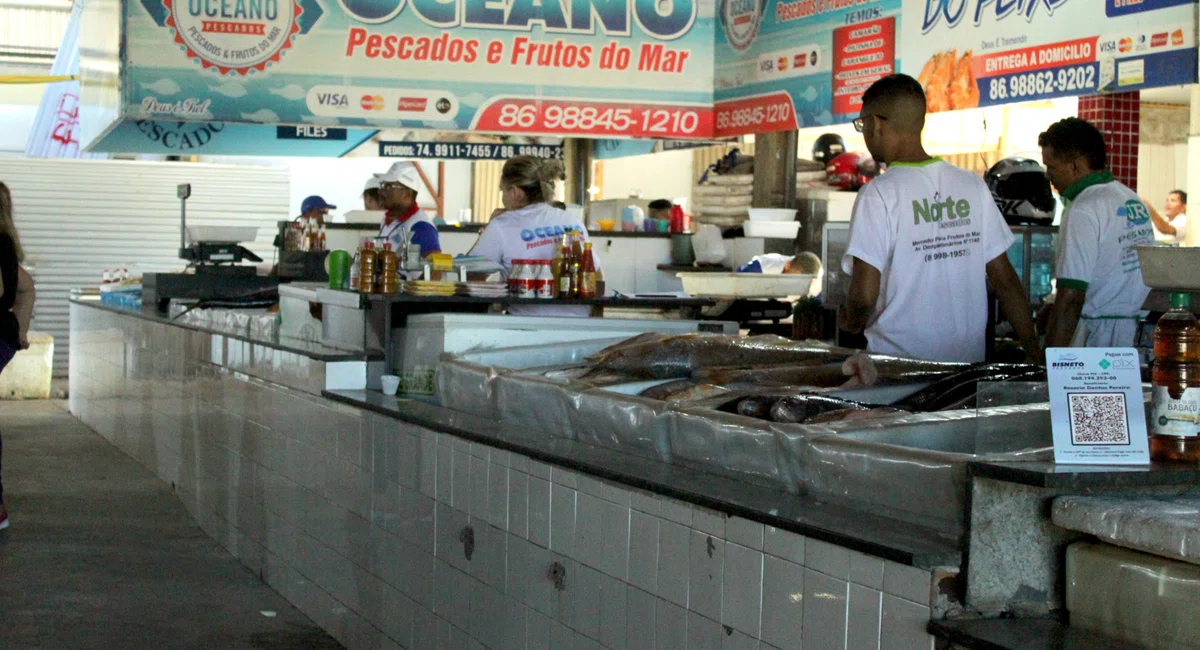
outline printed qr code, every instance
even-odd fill
[[[1124,393],[1086,393],[1068,395],[1072,443],[1078,445],[1130,445],[1128,421],[1125,397]]]

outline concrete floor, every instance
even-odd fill
[[[342,647],[202,532],[164,483],[67,413],[63,402],[0,402],[0,433],[3,443],[4,499],[11,513],[12,528],[0,533],[0,648],[45,649],[85,648],[332,649]]]

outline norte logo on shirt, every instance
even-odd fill
[[[1125,228],[1129,230],[1146,224],[1150,219],[1149,211],[1141,201],[1137,200],[1129,200],[1122,206],[1117,209],[1117,217],[1123,217],[1125,221]]]
[[[932,203],[929,198],[912,201],[914,218],[914,225],[921,225],[922,221],[926,223],[937,223],[944,220],[966,219],[970,217],[972,209],[969,201],[962,199],[956,200],[950,197],[942,201],[939,194],[934,197]]]

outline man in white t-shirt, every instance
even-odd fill
[[[1136,246],[1154,245],[1154,230],[1148,208],[1132,190],[1114,179],[1107,167],[1107,151],[1102,133],[1093,125],[1079,118],[1068,118],[1055,123],[1038,137],[1047,174],[1066,205],[1061,221],[1056,268],[1056,298],[1049,317],[1046,340],[1046,347],[1130,347],[1135,344],[1137,325],[1149,290],[1143,282]]]
[[[1187,195],[1185,191],[1176,189],[1169,193],[1165,203],[1163,214],[1160,215],[1148,201],[1143,201],[1148,208],[1155,231],[1156,242],[1169,244],[1182,245],[1185,241],[1187,229]]]
[[[854,121],[875,161],[888,163],[887,172],[861,189],[855,203],[849,243],[842,270],[852,275],[846,303],[839,320],[843,330],[866,333],[869,351],[926,360],[980,362],[985,359],[988,331],[988,281],[1028,355],[1037,358],[1039,350],[1030,307],[1006,251],[1015,240],[982,178],[927,155],[920,140],[925,120],[926,99],[920,83],[906,75],[893,75],[876,82],[864,95],[860,118]]]

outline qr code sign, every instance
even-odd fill
[[[1129,445],[1130,441],[1125,395],[1121,393],[1082,393],[1068,395],[1072,442],[1076,445]]]

